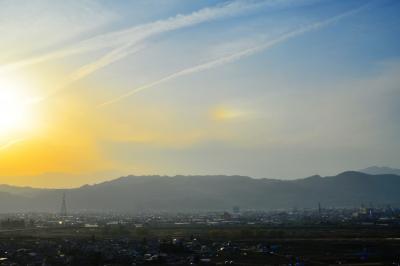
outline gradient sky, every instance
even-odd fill
[[[291,179],[317,174],[328,175],[351,169],[358,169],[373,165],[400,166],[400,48],[400,2],[385,0],[305,0],[203,1],[169,0],[104,1],[0,0],[0,107],[0,159],[0,183],[48,187],[70,187],[97,182],[129,174],[237,174],[257,177]]]

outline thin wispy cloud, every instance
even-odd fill
[[[0,47],[1,51],[7,51],[0,54],[0,61],[3,65],[10,63],[9,68],[17,68],[25,64],[29,65],[38,61],[48,58],[49,49],[44,53],[44,49],[51,47],[55,47],[61,44],[75,39],[94,30],[98,30],[107,25],[114,22],[118,18],[116,13],[111,9],[106,7],[96,0],[69,1],[36,0],[34,1],[0,1],[0,26],[1,38]],[[33,51],[42,51],[43,56],[34,56]]]
[[[107,48],[114,48],[114,50],[92,63],[88,64],[94,70],[97,61],[99,66],[104,66],[105,58],[113,58],[114,60],[107,59],[112,62],[136,51],[136,48],[132,46],[152,36],[163,33],[211,21],[235,16],[257,10],[263,7],[273,7],[286,6],[293,4],[294,0],[277,0],[255,1],[238,1],[228,2],[217,6],[204,8],[189,14],[184,15],[180,14],[163,20],[159,20],[149,23],[131,27],[123,30],[111,32],[100,35],[87,39],[69,47],[41,55],[15,62],[0,67],[0,70],[12,70],[32,65],[51,60],[59,59],[77,54],[84,53]],[[73,76],[84,76],[78,73]]]
[[[14,145],[19,143],[25,141],[25,139],[17,139],[9,141],[8,142],[0,146],[0,151],[6,150],[11,147],[14,146]]]
[[[228,55],[184,69],[152,82],[137,88],[115,98],[100,104],[99,107],[104,107],[113,104],[131,96],[142,91],[156,86],[171,80],[194,73],[200,72],[221,66],[261,52],[288,40],[311,31],[317,30],[334,23],[345,17],[355,14],[365,8],[366,6],[359,7],[361,8],[354,9],[331,18],[298,28],[298,29],[291,31],[271,40],[263,42],[257,45],[247,49]]]
[[[294,3],[292,0],[268,0],[259,2],[251,1],[235,1],[224,4],[220,6],[205,8],[187,15],[180,15],[164,20],[157,21],[152,23],[130,29],[107,36],[102,36],[106,38],[104,41],[109,43],[117,40],[124,40],[121,46],[119,46],[103,56],[99,59],[92,62],[80,68],[72,74],[72,79],[75,80],[82,78],[108,65],[124,58],[142,49],[143,46],[137,48],[137,44],[150,37],[159,34],[208,22],[235,16],[256,10],[263,7],[279,7],[288,6]]]
[[[145,48],[145,45],[137,45],[131,48],[127,49],[128,46],[132,45],[128,44],[120,47],[105,55],[99,59],[83,66],[78,69],[70,75],[70,80],[73,82],[81,79],[95,72],[100,69],[126,57],[127,56],[135,53]]]
[[[100,69],[128,56],[140,51],[145,47],[145,44],[141,44],[127,50],[126,47],[132,45],[128,44],[116,49],[97,60],[93,62],[87,64],[81,67],[75,71],[68,77],[66,81],[62,83],[55,89],[49,93],[45,96],[40,98],[36,103],[40,102],[51,97],[55,95],[59,92],[63,90],[73,83],[84,78]]]
[[[73,46],[46,54],[16,62],[6,65],[0,66],[0,72],[12,70],[52,60],[59,59],[83,53],[86,53],[107,48],[113,49],[99,58],[80,67],[71,73],[64,81],[59,84],[49,93],[41,98],[42,101],[52,97],[65,89],[73,83],[86,77],[107,66],[141,50],[146,46],[144,42],[147,39],[156,35],[213,21],[220,20],[259,10],[261,8],[283,8],[303,4],[310,1],[276,0],[253,1],[251,0],[238,0],[211,7],[207,7],[185,15],[180,14],[170,18],[136,26],[123,30],[106,33],[80,42]]]

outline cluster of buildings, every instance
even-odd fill
[[[382,207],[362,206],[358,208],[323,208],[319,204],[317,209],[301,209],[266,211],[258,211],[252,210],[240,211],[239,207],[234,207],[232,211],[210,212],[176,213],[163,212],[157,213],[137,213],[133,214],[111,213],[71,213],[67,214],[65,210],[62,214],[40,213],[30,213],[0,214],[0,229],[10,229],[40,227],[40,228],[53,227],[90,227],[94,228],[118,225],[124,225],[137,228],[148,226],[182,226],[224,226],[229,225],[248,226],[255,225],[253,226],[312,225],[326,224],[357,225],[368,225],[395,226],[400,225],[400,209],[388,206]]]
[[[339,264],[345,261],[352,261],[353,265],[359,265],[372,256],[375,260],[385,258],[384,264],[367,264],[371,265],[384,265],[389,261],[395,265],[400,265],[400,242],[394,238],[387,242],[378,243],[375,238],[385,233],[384,240],[400,231],[400,210],[388,206],[379,208],[370,206],[351,209],[325,208],[320,207],[313,210],[306,209],[280,210],[267,212],[259,211],[241,211],[237,206],[230,211],[199,213],[146,213],[132,214],[110,213],[69,213],[65,211],[60,214],[36,213],[0,214],[0,266],[37,265],[159,265],[294,265],[313,265],[313,259]],[[300,242],[299,239],[320,237],[321,233],[325,239],[331,239],[323,245],[319,242],[317,247],[313,241]],[[349,245],[341,239],[359,239],[367,236],[365,240]],[[365,233],[359,228],[368,228]],[[299,258],[298,254],[307,255]]]

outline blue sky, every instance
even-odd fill
[[[399,166],[400,149],[398,117],[400,113],[399,63],[400,1],[380,1],[286,0],[189,1],[181,0],[95,1],[90,0],[75,2],[37,0],[29,1],[0,1],[3,41],[0,45],[0,77],[28,78],[33,85],[27,90],[30,97],[39,99],[32,108],[39,110],[43,130],[18,132],[1,140],[7,153],[14,138],[32,141],[55,132],[77,132],[68,136],[72,142],[85,136],[92,152],[76,158],[81,161],[66,163],[67,167],[45,167],[24,173],[9,170],[14,175],[40,175],[53,172],[77,176],[73,184],[99,181],[105,174],[237,174],[271,178],[295,178],[316,174],[328,175],[351,169],[358,169],[373,165]],[[84,148],[63,140],[63,145],[56,145],[54,153],[77,153]],[[65,121],[51,128],[48,121]]]

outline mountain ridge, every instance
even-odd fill
[[[372,166],[359,170],[359,172],[361,172],[372,175],[387,174],[391,174],[400,175],[400,169],[383,166]]]
[[[320,201],[324,206],[339,207],[352,207],[359,206],[363,203],[372,202],[376,204],[391,204],[400,207],[400,196],[397,190],[400,186],[400,175],[370,175],[355,171],[347,171],[334,176],[321,177],[317,175],[295,180],[259,179],[243,176],[206,175],[176,176],[138,176],[130,175],[92,185],[86,185],[72,189],[46,189],[8,186],[0,185],[0,197],[3,201],[0,205],[0,212],[21,211],[57,212],[60,208],[63,191],[67,194],[67,205],[70,211],[103,211],[126,212],[153,211],[201,211],[228,210],[235,206],[239,206],[243,209],[266,210],[296,208],[315,208]]]

